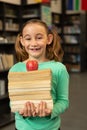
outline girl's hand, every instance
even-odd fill
[[[20,110],[19,113],[20,114],[25,117],[36,116],[36,114],[35,109],[36,109],[34,104],[30,102],[26,102],[23,109]]]
[[[36,111],[36,112],[38,116],[42,117],[47,116],[51,114],[52,110],[47,108],[47,103],[42,101],[41,100],[40,105],[39,103]]]

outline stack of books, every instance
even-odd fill
[[[50,69],[46,69],[44,70],[39,70],[24,72],[9,72],[8,77],[8,88],[9,96],[11,104],[11,111],[14,112],[18,111],[23,108],[25,103],[28,101],[33,102],[37,108],[38,103],[40,103],[40,101],[44,101],[47,102],[47,106],[48,108],[52,108],[53,107],[53,103],[51,95],[51,77],[52,79],[51,74],[52,76],[51,71]]]

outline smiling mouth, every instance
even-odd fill
[[[42,49],[40,48],[30,48],[31,51],[36,51]]]

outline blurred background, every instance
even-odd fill
[[[15,1],[9,0],[0,0],[0,130],[15,130],[15,126],[14,115],[11,111],[9,105],[8,84],[8,79],[7,79],[9,68],[17,62],[15,54],[14,46],[16,37],[20,30],[23,23],[30,19],[34,18],[43,20],[44,21],[50,26],[55,25],[62,40],[61,39],[61,44],[64,51],[63,63],[64,63],[69,73],[70,77],[70,82],[69,86],[70,96],[69,94],[70,100],[70,106],[68,110],[64,113],[61,116],[62,119],[61,130],[86,130],[87,128],[87,105],[86,101],[87,97],[87,47],[87,0],[13,0]]]

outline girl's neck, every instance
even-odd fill
[[[41,60],[36,59],[32,59],[30,58],[24,61],[25,64],[28,60],[35,60],[39,63],[46,62],[50,60],[46,58],[45,58]]]

